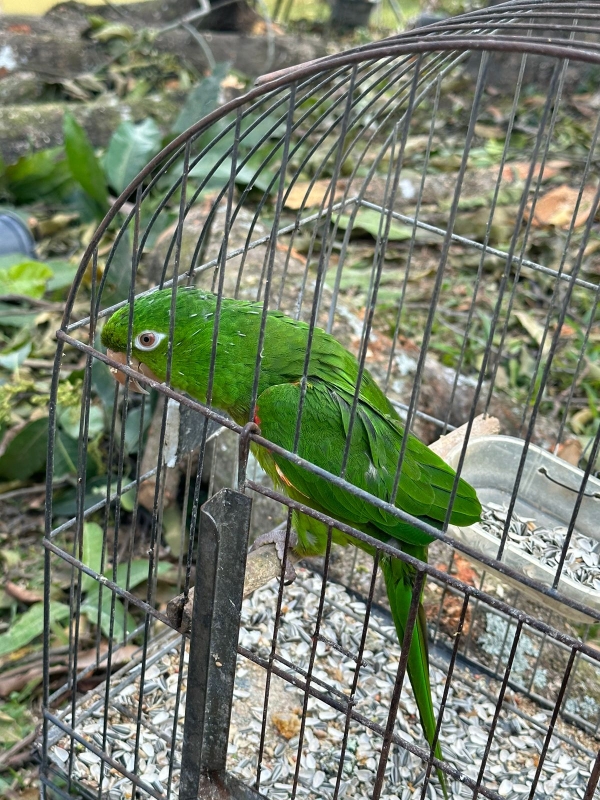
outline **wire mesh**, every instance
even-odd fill
[[[281,578],[254,592],[243,605],[227,771],[266,797],[433,798],[442,794],[436,771],[443,771],[453,797],[596,797],[600,771],[597,624],[600,619],[597,532],[600,484],[596,475],[600,428],[592,429],[574,467],[555,457],[570,438],[573,415],[591,414],[598,371],[597,112],[579,116],[580,156],[559,167],[566,123],[577,111],[572,87],[593,79],[600,61],[596,3],[525,3],[518,0],[400,35],[273,76],[192,127],[155,158],[115,203],[88,247],[65,309],[52,390],[49,465],[64,457],[56,402],[61,358],[83,358],[84,388],[78,451],[76,492],[70,506],[48,480],[46,531],[46,658],[50,650],[51,588],[57,575],[68,588],[71,608],[69,680],[56,688],[46,668],[42,778],[47,796],[178,797],[184,713],[188,709],[188,645],[165,609],[165,599],[182,592],[186,599],[194,578],[202,504],[226,486],[252,497],[251,536],[279,526],[289,544],[300,511],[325,529],[323,552],[304,563],[291,587]],[[451,456],[457,472],[472,481],[497,522],[484,547],[481,531],[459,532],[446,517],[441,530],[394,505],[406,465],[406,437],[399,451],[392,491],[382,498],[348,482],[348,458],[360,401],[356,386],[350,395],[346,445],[337,473],[302,457],[301,446],[315,329],[330,331],[358,359],[357,387],[366,369],[376,378],[405,424],[427,442],[466,424],[465,435]],[[428,564],[372,535],[350,515],[342,520],[270,483],[255,456],[264,450],[312,475],[433,537]],[[288,444],[263,437],[257,412],[270,311],[307,322],[306,348],[297,374],[300,413]],[[258,333],[251,360],[249,407],[230,417],[219,403],[231,364],[219,350],[225,298],[257,301]],[[207,382],[194,397],[177,353],[176,288],[197,287],[217,294],[203,351]],[[431,636],[432,683],[437,723],[433,747],[422,736],[405,670],[422,587]],[[171,287],[164,381],[144,371],[133,351],[133,300]],[[404,642],[399,643],[385,603],[377,566],[391,555],[409,565],[416,575]],[[105,318],[128,304],[129,338],[123,364],[105,353],[98,342]],[[563,526],[551,554],[522,556],[531,518]],[[519,443],[490,436],[477,462],[470,433],[480,412],[498,416],[503,433]],[[102,403],[111,420],[103,469],[99,470],[89,423]],[[559,171],[570,192],[546,231],[549,182]],[[589,573],[572,566],[584,532],[591,540]],[[513,90],[500,110],[495,80],[499,63]],[[120,369],[125,386],[113,385],[108,368]],[[99,539],[101,558],[90,559],[90,540]],[[338,547],[345,535],[368,550]],[[529,334],[529,345],[517,347],[516,328]],[[156,390],[147,396],[132,392],[138,385]],[[82,662],[84,644],[95,654]]]

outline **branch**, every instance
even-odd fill
[[[458,428],[429,445],[430,449],[444,460],[453,449],[464,442],[467,428],[467,423]],[[500,431],[500,424],[498,419],[494,417],[481,414],[474,419],[470,433],[469,440],[478,437],[488,435],[497,435]]]
[[[247,560],[243,594],[244,599],[274,578],[279,577],[281,573],[281,564],[274,545],[268,544],[248,553]],[[184,593],[179,595],[168,602],[166,613],[173,627],[185,634],[191,630],[191,624],[194,594],[193,586],[189,591],[186,602]],[[293,554],[288,552],[287,559],[294,563],[298,560]]]
[[[248,554],[244,585],[243,597],[245,598],[274,578],[281,576],[281,564],[273,544],[267,544]],[[187,598],[182,593],[168,602],[166,613],[172,625],[181,633],[186,634],[190,632],[191,625],[194,591],[193,586],[189,591]],[[440,438],[430,445],[430,449],[445,460],[451,450],[464,442],[467,424]],[[488,416],[480,415],[474,419],[469,438],[487,435],[494,435],[500,433],[500,425],[498,419]],[[288,553],[288,559],[298,560],[293,554]]]

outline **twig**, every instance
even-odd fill
[[[46,484],[37,484],[35,485],[10,491],[4,493],[0,493],[0,501],[6,501],[32,494],[42,493],[46,491]],[[71,482],[67,479],[60,481],[56,481],[53,485],[54,488],[61,487]]]
[[[182,22],[181,25],[197,42],[205,55],[210,71],[214,73],[216,66],[216,62],[212,52],[204,36],[189,23],[187,22]]]
[[[248,553],[244,585],[243,597],[245,598],[264,585],[269,581],[280,576],[281,572],[281,564],[274,545],[268,544]],[[173,627],[183,634],[189,633],[191,626],[194,592],[193,586],[189,591],[187,598],[182,593],[168,602],[166,613]],[[430,445],[430,449],[442,458],[446,458],[447,454],[464,441],[467,428],[466,424],[442,437]],[[474,419],[469,438],[486,435],[494,435],[500,433],[500,425],[498,419],[488,416],[480,415]],[[287,557],[294,563],[299,559],[292,553],[288,553]]]
[[[20,766],[32,757],[31,752],[23,753],[22,751],[34,743],[39,733],[36,728],[26,736],[11,747],[11,748],[0,755],[0,771]]]
[[[32,306],[47,310],[57,311],[62,313],[64,310],[64,306],[59,303],[52,302],[37,298],[33,298],[26,295],[14,294],[7,294],[5,295],[0,295],[0,302],[11,302],[26,303]]]

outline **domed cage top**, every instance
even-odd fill
[[[600,364],[598,321],[598,104],[593,98],[600,66],[598,3],[514,2],[477,11],[269,76],[180,135],[128,186],[92,237],[70,294],[60,328],[50,410],[46,547],[45,689],[41,779],[47,797],[214,797],[314,797],[441,798],[443,772],[449,797],[598,798],[600,702],[597,627],[600,616],[600,483],[598,479]],[[344,408],[347,445],[334,466],[306,456],[301,446],[316,329],[328,331],[358,360],[357,385],[369,371],[403,422],[475,488],[484,507],[483,519],[470,527],[451,522],[459,478],[449,488],[449,507],[437,524],[411,515],[409,501],[394,503],[406,484],[408,437],[403,437],[387,496],[367,489],[349,479],[348,456],[360,409],[359,388],[349,390]],[[297,387],[300,413],[290,441],[266,436],[259,400],[272,311],[308,324]],[[265,451],[362,503],[433,538],[427,563],[351,516],[327,513],[326,501],[300,497],[279,465],[275,485],[259,466]],[[244,589],[247,538],[277,528],[290,545],[297,511],[320,523],[326,532],[323,551],[299,563],[296,582],[285,585],[292,559],[249,558]],[[422,733],[406,672],[421,593],[429,625],[435,732],[433,744]],[[257,335],[244,364],[252,389],[243,410],[219,401],[237,381],[241,358],[223,321],[230,298],[254,302]],[[141,361],[133,300],[168,292],[165,367],[153,371]],[[57,688],[51,680],[52,576],[63,575],[71,606],[69,679]],[[393,555],[411,568],[415,580],[404,638],[399,644],[377,568]],[[84,379],[79,441],[74,447],[61,435],[60,366],[62,359],[82,360]],[[202,313],[211,333],[187,363],[177,355],[185,320],[177,302],[189,286],[212,298]],[[100,343],[101,327],[121,307],[129,338],[121,353],[107,353]],[[69,461],[78,471],[70,501],[52,483]],[[94,417],[110,418],[110,434],[94,438]],[[193,613],[187,600],[195,581],[197,596]],[[363,548],[338,546],[348,536]]]

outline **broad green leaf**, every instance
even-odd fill
[[[67,261],[57,260],[48,260],[47,265],[52,269],[53,275],[47,282],[46,291],[51,292],[70,287],[72,283],[79,265]]]
[[[338,226],[341,230],[346,230],[351,224],[353,231],[360,230],[370,234],[373,238],[377,239],[385,231],[386,221],[382,223],[381,214],[374,210],[361,210],[357,213],[353,223],[351,217],[342,215],[339,219]],[[389,241],[403,241],[411,238],[412,234],[412,228],[408,226],[402,225],[392,222],[390,228],[388,237]]]
[[[51,201],[62,200],[73,187],[73,179],[62,148],[52,148],[21,157],[15,164],[6,167],[5,174],[6,187],[18,203],[28,203],[42,200]]]
[[[42,634],[44,630],[44,603],[35,603],[27,611],[20,615],[7,632],[0,635],[0,656],[4,656],[17,650],[27,645],[34,639]],[[70,610],[68,605],[54,601],[50,601],[50,619],[53,624],[69,618]]]
[[[108,192],[103,171],[85,131],[70,112],[65,112],[63,125],[65,144],[65,149],[70,170],[73,177],[90,197],[94,198],[103,214],[108,208]]]
[[[149,561],[135,558],[130,565],[121,564],[117,567],[115,583],[122,588],[133,589],[148,578]],[[125,609],[122,601],[119,597],[115,597],[113,632],[113,639],[118,640],[125,639],[125,634],[131,633],[136,627],[135,619],[128,613],[125,617]],[[110,629],[112,594],[109,588],[104,587],[102,591],[102,598],[100,612],[100,624],[102,631],[107,638],[110,636]],[[97,625],[98,620],[98,611],[100,591],[100,587],[96,584],[93,590],[89,591],[82,604],[81,611],[88,615],[89,620]],[[167,572],[170,568],[170,564],[162,563],[157,565],[159,575]],[[113,580],[113,569],[108,569],[103,573],[108,579]],[[129,585],[126,579],[129,571]]]
[[[105,271],[107,283],[102,300],[108,304],[113,304],[128,298],[131,279],[132,247],[131,238],[127,230],[120,240],[112,257],[110,262]]]
[[[125,563],[118,565],[116,575],[116,583],[122,588],[126,588],[133,589],[147,579],[148,575],[149,561],[142,559],[135,559],[131,562],[130,567]],[[164,574],[169,571],[170,565],[164,562],[157,564],[157,575]],[[106,577],[112,580],[112,568],[104,573]],[[127,584],[128,568],[129,568],[129,584]]]
[[[184,131],[215,109],[218,105],[219,100],[220,84],[227,73],[228,65],[224,63],[216,64],[215,69],[212,74],[203,79],[189,94],[180,112],[171,129],[172,134],[177,135]]]
[[[104,535],[101,527],[96,523],[84,523],[83,534],[82,560],[85,565],[96,572],[100,574],[102,563],[102,558],[104,542]],[[89,575],[82,573],[81,580],[82,592],[86,593],[92,591],[98,587],[98,582]]]
[[[66,517],[73,517],[77,512],[77,497],[75,487],[69,486],[55,490],[55,498],[53,501],[53,512],[55,516]],[[107,483],[106,474],[86,480],[86,491],[84,501],[84,508],[89,508],[100,500],[106,497],[106,487]],[[69,442],[76,446],[78,444],[64,437]],[[56,452],[55,454],[55,465],[56,463]]]
[[[36,319],[39,315],[39,309],[28,310],[22,309],[20,306],[6,303],[0,303],[0,327],[23,328],[29,327],[34,325]]]
[[[32,345],[30,341],[28,341],[18,349],[0,356],[0,365],[6,369],[13,371],[18,368],[29,355],[31,351]]]
[[[209,153],[198,162],[189,173],[190,177],[196,178],[203,180],[212,172],[204,189],[220,188],[229,181],[231,174],[231,163],[228,157],[212,171],[215,165],[215,161],[220,157],[218,153],[213,154]]]
[[[278,181],[273,179],[275,173],[271,171],[265,166],[261,166],[263,162],[253,157],[240,169],[236,173],[235,180],[236,184],[246,187],[251,184],[253,188],[263,192],[269,190],[271,194],[276,195],[278,188]]]
[[[110,423],[110,420],[113,408],[115,392],[115,379],[111,374],[108,366],[102,361],[95,359],[92,365],[92,387],[99,400],[104,411],[106,424]]]
[[[4,453],[0,458],[0,478],[7,480],[26,480],[36,473],[42,470],[46,461],[46,454],[48,430],[48,419],[44,417],[28,423],[9,443]]]
[[[78,454],[78,441],[68,436],[64,435],[60,429],[57,429],[55,438],[53,475],[55,479],[63,478],[69,475],[73,475],[77,472]]]
[[[162,133],[154,121],[149,118],[137,124],[127,121],[123,122],[116,130],[111,139],[104,158],[104,168],[109,184],[119,195],[148,162],[161,148]]]
[[[136,407],[128,412],[125,424],[125,437],[124,441],[125,449],[128,454],[136,454],[139,449],[139,441],[141,414],[141,407]],[[149,423],[150,415],[146,408],[144,416],[145,429]]]
[[[42,297],[46,289],[47,282],[53,275],[52,269],[47,265],[41,262],[30,260],[25,260],[6,269],[0,269],[0,295],[24,295],[29,297],[38,298]]]
[[[74,406],[67,408],[59,409],[58,414],[58,422],[62,431],[68,436],[73,439],[78,440],[80,436],[80,429],[82,408],[78,406]],[[103,431],[105,426],[103,409],[97,406],[91,405],[89,409],[88,424],[88,437],[93,438]]]
[[[8,269],[13,266],[17,265],[23,262],[23,253],[11,253],[6,255],[0,256],[0,269]]]
[[[132,512],[135,504],[135,489],[131,489],[125,493],[121,495],[120,500],[121,507],[128,512]]]
[[[95,624],[99,621],[102,632],[106,638],[110,638],[112,601],[112,592],[104,586],[102,593],[102,601],[99,605],[99,586],[85,598],[81,605],[81,613],[86,615],[91,623]],[[113,639],[117,641],[125,639],[125,626],[128,634],[135,629],[136,623],[131,614],[127,613],[126,619],[124,606],[120,598],[115,597],[114,608]],[[100,604],[100,620],[99,618],[99,606]]]
[[[254,115],[250,115],[244,118],[243,127],[240,144],[243,149],[248,150],[261,142],[266,138],[281,138],[285,131],[285,117],[282,121],[281,115],[270,114],[253,127],[257,117]]]

